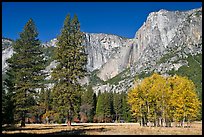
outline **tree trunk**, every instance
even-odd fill
[[[71,126],[71,117],[70,114],[71,116],[70,112],[71,112],[69,109],[69,112],[67,116],[67,126]]]
[[[144,126],[147,126],[147,122],[146,115],[144,117]]]
[[[140,126],[143,126],[143,122],[141,121],[143,121],[141,116],[140,121]]]
[[[168,127],[171,127],[171,121],[168,122]]]
[[[151,127],[151,123],[148,119],[148,126]]]
[[[25,121],[22,120],[21,122],[21,126],[19,127],[25,127]]]
[[[186,114],[185,116],[185,111],[184,112],[183,117],[182,123],[183,129],[185,126],[184,125]],[[185,104],[184,105],[184,109],[185,110]]]
[[[21,126],[19,127],[25,127],[25,113],[24,111],[21,119]]]
[[[160,126],[159,125],[159,121],[160,122],[159,118],[157,118],[157,126],[156,127]]]
[[[157,125],[156,112],[154,112],[154,127],[158,126]]]
[[[119,114],[119,118],[118,119],[120,123],[121,118]]]
[[[171,127],[171,121],[167,118],[165,121],[166,128],[167,127]]]
[[[144,127],[145,125],[145,117],[143,117],[143,121],[142,122]]]
[[[117,122],[117,112],[115,116],[116,116],[115,119],[116,124]]]
[[[189,121],[189,128],[191,128],[191,121]]]
[[[25,115],[26,113],[24,109],[22,112],[21,123],[21,127],[25,127]],[[26,90],[24,90],[25,94],[24,95],[26,100],[27,95]],[[24,107],[26,107],[26,104],[27,106],[25,99],[24,101]]]
[[[185,126],[184,125],[185,121],[185,117],[184,116],[182,123],[183,129]]]
[[[187,129],[189,125],[189,121],[187,121]]]
[[[162,118],[159,118],[159,126],[162,126]]]
[[[71,126],[71,120],[67,120],[67,126]]]
[[[166,123],[166,118],[162,118],[162,127],[165,127]]]

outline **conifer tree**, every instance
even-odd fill
[[[42,47],[40,45],[40,41],[37,39],[38,33],[33,20],[31,18],[26,24],[24,27],[23,32],[20,33],[20,38],[16,40],[12,46],[13,46],[14,53],[12,57],[7,60],[9,68],[11,70],[13,78],[12,79],[8,79],[13,85],[13,99],[15,107],[15,118],[16,122],[21,121],[21,126],[25,126],[25,121],[26,115],[29,109],[29,104],[31,104],[29,98],[28,100],[29,96],[36,96],[36,90],[37,88],[41,88],[45,85],[43,85],[43,81],[45,77],[45,73],[43,71],[45,68],[45,62],[46,62],[42,51]]]
[[[57,39],[58,41],[57,46],[55,52],[55,59],[57,60],[58,64],[52,73],[52,79],[55,80],[55,84],[53,90],[54,95],[53,100],[56,105],[58,112],[65,115],[67,120],[67,124],[71,126],[71,121],[73,117],[74,113],[76,113],[76,107],[79,102],[79,92],[81,88],[80,87],[78,80],[83,77],[84,77],[86,71],[87,57],[85,52],[85,48],[82,42],[84,37],[83,33],[80,30],[80,25],[77,17],[75,14],[72,20],[71,19],[70,15],[68,14],[65,19],[63,27],[60,34]]]
[[[2,125],[6,123],[5,121],[6,121],[5,117],[6,115],[6,111],[7,103],[6,100],[7,102],[6,97],[6,92],[4,87],[3,86],[2,84]]]
[[[122,116],[121,116],[125,122],[130,122],[132,117],[131,114],[130,107],[128,103],[127,102],[127,94],[125,93],[121,93],[122,103]]]
[[[5,124],[14,124],[14,113],[13,111],[14,107],[12,99],[12,92],[8,91],[8,90],[6,91],[5,87],[2,87],[2,125]]]
[[[12,73],[12,70],[10,69],[8,69],[6,73],[6,77],[2,84],[2,119],[3,117],[2,122],[8,124],[14,124],[14,108],[13,95],[14,85],[13,83],[14,79],[13,79],[14,77]]]
[[[94,93],[93,98],[93,114],[95,115],[96,114],[96,110],[97,98],[96,93]]]
[[[111,112],[113,112],[113,108],[112,99],[113,99],[111,93],[109,93],[106,91],[102,94],[104,94],[104,98],[103,102],[104,106],[103,105],[104,112],[103,110],[105,121],[106,123],[106,119],[110,117],[113,113]]]
[[[114,113],[115,113],[116,120],[117,122],[119,118],[122,113],[122,98],[121,94],[117,93],[114,93],[113,98]]]
[[[95,114],[95,108],[96,98],[95,98],[93,90],[91,85],[88,85],[87,90],[83,92],[82,96],[81,97],[81,107],[83,110],[82,112],[86,113],[87,117],[88,115],[88,120],[89,122],[93,122],[93,118]]]
[[[110,118],[111,118],[111,117],[113,113],[113,98],[112,94],[107,92],[106,90],[105,92],[101,93],[98,97],[96,108],[96,116],[98,117],[99,121],[106,122],[107,120],[105,119]]]
[[[41,119],[43,115],[44,114],[51,110],[52,109],[52,105],[50,104],[52,104],[51,91],[50,89],[46,89],[42,88],[38,96],[40,97],[36,98],[35,99],[36,104],[31,108],[32,115],[36,117],[36,118],[40,120],[37,122],[42,122],[42,119]]]
[[[103,119],[104,117],[104,94],[102,93],[101,92],[98,96],[96,108],[96,114],[97,118]]]

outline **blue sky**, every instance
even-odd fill
[[[27,21],[31,18],[35,21],[39,34],[38,38],[43,42],[49,41],[59,35],[65,18],[68,13],[70,13],[72,17],[75,13],[78,17],[81,25],[81,29],[83,32],[98,33],[116,34],[117,35],[129,38],[133,38],[136,32],[146,20],[147,17],[150,12],[157,11],[161,9],[172,10],[179,10],[184,11],[196,8],[202,7],[202,2],[2,2],[2,36],[13,39],[19,38],[19,33],[22,32],[23,28]]]

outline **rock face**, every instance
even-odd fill
[[[180,11],[172,12],[164,10],[160,10],[159,12],[154,12],[149,15],[145,24],[140,28],[136,34],[135,38],[137,39],[138,47],[141,47],[140,52],[139,58],[135,59],[136,63],[136,66],[134,68],[136,72],[138,72],[142,71],[147,68],[149,69],[152,68],[156,67],[157,63],[161,58],[163,56],[169,52],[169,50],[176,49],[180,50],[189,49],[189,52],[196,54],[202,52],[202,47],[197,48],[192,45],[198,45],[196,44],[202,43],[202,9],[196,9],[198,10],[193,10],[185,12],[178,12]],[[159,69],[158,67],[157,65],[157,69]]]
[[[115,35],[104,34],[100,33],[99,34],[91,33],[85,33],[86,39],[85,37],[85,42],[86,50],[88,54],[88,62],[87,67],[89,71],[93,71],[94,70],[99,69],[112,58],[115,54],[117,54],[119,48],[120,49],[126,45],[126,39],[123,38]]]
[[[105,84],[101,83],[93,87],[95,91],[105,91],[126,92],[133,84],[134,79],[136,75],[142,74],[147,74],[151,72],[158,72],[164,75],[168,75],[168,72],[173,70],[177,71],[181,66],[188,66],[189,62],[185,59],[190,55],[194,56],[200,54],[202,55],[202,8],[198,8],[200,9],[196,9],[184,12],[176,11],[171,11],[161,10],[157,12],[150,13],[146,21],[142,26],[136,33],[135,38],[130,40],[131,42],[127,43],[120,50],[123,52],[117,54],[102,66],[102,67],[99,71],[98,76],[103,80],[108,80]],[[120,68],[119,70],[118,67],[121,64],[127,64]],[[107,66],[105,70],[104,72],[103,67]],[[110,79],[111,78],[116,75],[116,78]],[[117,60],[117,57],[121,57],[122,58]],[[128,66],[130,68],[128,71]],[[202,67],[202,64],[199,65]]]
[[[6,38],[2,38],[2,50],[6,49],[6,48],[10,47],[13,41],[10,39]]]
[[[99,74],[98,75],[102,80],[106,80],[115,76],[120,72],[127,68],[129,61],[130,56],[129,55],[133,47],[132,44],[133,46],[134,39],[129,39],[123,38],[119,36],[107,34],[99,33],[100,34],[94,33],[85,33],[85,39],[83,44],[86,46],[86,51],[88,55],[87,71],[91,72],[95,70],[100,70]],[[51,41],[44,44],[43,44],[45,47],[56,46],[57,39],[52,39]]]
[[[189,54],[192,55],[202,54],[202,8],[185,11],[174,11],[160,10],[157,12],[153,12],[149,14],[146,21],[136,33],[134,39],[127,39],[119,36],[107,34],[99,33],[85,33],[85,39],[83,44],[86,46],[86,51],[88,55],[88,61],[87,68],[90,73],[94,73],[95,76],[104,81],[108,81],[106,83],[100,82],[94,85],[94,89],[96,92],[100,90],[103,91],[115,91],[119,92],[126,91],[133,83],[134,76],[141,73],[158,72],[165,74],[171,70],[178,70],[181,66],[188,65],[188,62],[183,58],[187,58]],[[5,59],[11,57],[12,53],[12,48],[10,47],[4,49],[2,53],[2,71],[4,71],[6,66]],[[56,46],[57,40],[56,38],[48,42],[43,44],[45,47]],[[114,84],[108,83],[113,77],[120,77],[117,83]],[[46,71],[50,72],[50,68],[53,68],[56,64],[56,62],[52,62],[46,69]],[[85,81],[90,82],[88,76]],[[2,39],[2,44],[6,41]]]
[[[13,41],[5,38],[3,38],[2,41],[2,73],[5,72],[8,66],[6,62],[7,59],[10,58],[13,54],[13,50],[11,46],[12,42]]]
[[[57,38],[53,38],[55,39],[52,39],[48,42],[41,44],[45,47],[55,47],[57,42]]]
[[[102,67],[97,75],[103,80],[107,80],[115,76],[124,70],[128,67],[132,66],[134,73],[139,73],[147,69],[155,70],[160,69],[157,63],[161,58],[164,55],[169,52],[168,50],[172,48],[177,48],[177,46],[185,46],[182,48],[180,47],[180,50],[190,48],[189,52],[196,54],[202,52],[202,47],[198,47],[192,46],[197,44],[202,43],[202,8],[197,9],[184,12],[174,11],[161,10],[157,12],[153,12],[149,14],[146,21],[138,31],[137,31],[134,39],[129,39],[124,41],[123,44],[116,54],[113,54],[113,57],[108,60]],[[169,70],[174,68],[177,69],[181,66],[187,63],[182,63],[180,64],[172,65]],[[167,71],[165,70],[162,72],[164,73]],[[168,64],[165,68],[168,68]]]

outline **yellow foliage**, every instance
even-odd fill
[[[131,106],[131,110],[134,116],[138,118],[139,117],[145,114],[150,121],[154,118],[158,117],[167,118],[172,121],[174,119],[176,120],[174,121],[179,121],[185,118],[187,120],[191,120],[195,119],[198,115],[200,109],[201,103],[199,100],[195,90],[195,86],[193,82],[186,77],[181,77],[176,75],[171,77],[166,78],[156,73],[155,72],[152,76],[144,78],[141,82],[142,83],[135,83],[135,87],[129,90],[128,95],[128,102]]]
[[[44,113],[42,117],[44,119],[46,119],[47,116],[48,118],[55,115],[55,112],[53,111],[46,111],[45,115]]]

